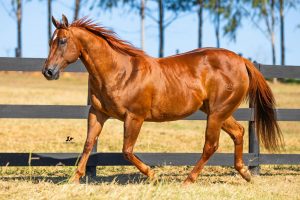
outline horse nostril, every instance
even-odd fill
[[[50,69],[49,68],[46,72],[47,75],[51,77],[53,75],[53,71]]]

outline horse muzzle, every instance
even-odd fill
[[[44,76],[47,80],[55,80],[59,79],[59,71],[57,67],[53,68],[44,69],[42,72]]]

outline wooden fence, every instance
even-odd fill
[[[46,118],[69,119],[86,119],[88,115],[89,105],[80,105],[76,106],[66,105],[0,105],[0,118]],[[253,173],[259,173],[259,165],[270,164],[300,164],[300,154],[261,154],[257,140],[255,131],[254,114],[254,109],[251,105],[249,108],[242,108],[237,110],[234,114],[235,118],[240,121],[249,121],[249,152],[244,154],[244,162],[252,169]],[[0,153],[0,166],[55,166],[59,165],[70,166],[74,166],[80,154],[78,153]],[[170,165],[176,166],[187,165],[194,165],[201,155],[200,153],[134,153],[149,166]],[[124,160],[121,153],[97,153],[96,144],[87,165],[87,175],[96,176],[96,166],[104,166],[131,165],[128,161]],[[40,72],[45,59],[39,58],[0,58],[0,71],[21,71],[32,72],[36,71]],[[256,64],[257,68],[261,71],[265,78],[300,78],[300,67],[294,66],[277,66]],[[217,153],[209,160],[208,165],[229,166],[233,166],[235,156],[231,153]],[[300,109],[276,109],[278,121],[300,121]],[[85,68],[79,61],[66,69],[67,72],[86,72]],[[200,111],[184,119],[185,120],[206,120],[206,115]]]

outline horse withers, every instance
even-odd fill
[[[79,19],[70,24],[64,14],[60,23],[52,16],[52,21],[56,29],[50,42],[50,51],[43,68],[43,74],[49,80],[58,79],[60,73],[71,63],[79,59],[83,62],[89,74],[90,94],[91,105],[88,118],[88,132],[82,155],[73,179],[74,182],[79,182],[80,177],[84,175],[88,158],[106,120],[111,117],[124,121],[124,136],[123,151],[124,157],[134,165],[144,174],[150,178],[154,178],[154,172],[133,154],[133,149],[142,125],[144,121],[161,122],[182,119],[201,109],[207,116],[207,126],[205,134],[205,142],[202,156],[183,183],[187,184],[194,182],[209,159],[218,148],[220,132],[221,128],[229,134],[234,143],[235,151],[234,162],[235,168],[246,181],[250,181],[251,176],[242,159],[244,128],[236,121],[232,115],[246,97],[255,104],[255,119],[258,136],[267,149],[275,150],[280,148],[282,139],[281,131],[276,121],[276,116],[274,110],[274,96],[262,75],[250,61],[228,50],[217,48],[202,48],[181,54],[163,58],[154,58],[148,55],[143,51],[134,47],[129,43],[118,38],[115,33],[94,23],[86,18]]]

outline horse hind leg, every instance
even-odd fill
[[[249,171],[245,166],[243,159],[243,143],[244,129],[242,125],[240,125],[232,116],[227,119],[224,122],[222,126],[222,128],[225,132],[229,134],[229,135],[232,139],[234,143],[234,164],[235,168],[244,179],[249,182],[251,179],[251,175]]]

